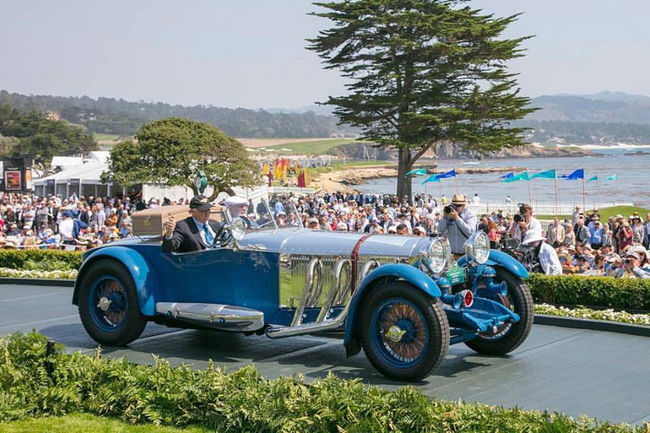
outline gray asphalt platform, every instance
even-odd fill
[[[426,379],[413,385],[427,395],[449,400],[460,400],[529,409],[557,411],[576,417],[584,415],[610,421],[637,424],[650,421],[650,338],[598,331],[535,325],[526,342],[509,356],[493,357],[478,355],[462,344],[451,346],[448,354],[438,370]],[[174,329],[150,323],[141,337],[126,348],[103,347],[103,353],[110,357],[124,357],[135,363],[153,363],[152,354],[165,358],[175,365],[185,363],[200,369],[206,367],[209,359],[230,371],[253,363],[266,378],[302,374],[307,382],[323,377],[332,372],[342,378],[360,378],[364,383],[394,390],[405,384],[387,379],[375,371],[363,353],[348,359],[339,338],[306,336],[275,340],[260,336],[247,336],[229,333]],[[0,335],[17,331],[28,332],[33,329],[67,346],[68,350],[92,352],[98,346],[86,333],[80,322],[76,307],[71,304],[72,288],[14,285],[0,285]]]

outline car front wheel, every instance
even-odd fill
[[[361,338],[364,351],[372,365],[384,375],[397,380],[416,381],[425,377],[438,366],[447,353],[450,339],[448,322],[445,313],[437,301],[405,281],[391,281],[374,288],[365,300],[361,316]]]
[[[90,336],[96,341],[102,344],[112,346],[123,346],[138,338],[145,328],[148,319],[140,313],[137,294],[133,280],[130,274],[121,264],[111,260],[99,260],[87,271],[80,283],[79,312],[82,324]]]
[[[496,268],[496,274],[495,282],[505,281],[508,289],[506,296],[499,295],[499,302],[519,315],[520,319],[517,323],[507,323],[498,328],[496,333],[492,334],[479,334],[476,338],[465,343],[468,347],[481,354],[496,355],[504,355],[510,352],[519,346],[527,337],[531,330],[534,318],[534,308],[532,296],[527,286],[522,279],[501,268]]]

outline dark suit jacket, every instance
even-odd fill
[[[210,247],[204,243],[198,228],[191,216],[183,220],[178,221],[175,228],[171,239],[167,239],[163,234],[162,250],[166,252],[175,252],[179,253],[199,251]],[[221,228],[222,224],[214,220],[209,220],[208,223],[216,235]]]

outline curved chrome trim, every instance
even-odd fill
[[[218,329],[245,332],[258,330],[264,327],[264,314],[260,311],[242,307],[222,304],[190,303],[160,302],[155,304],[155,312],[179,320],[200,324],[207,327]]]
[[[291,325],[293,327],[301,324],[305,308],[319,298],[322,287],[322,263],[319,258],[315,257],[308,262],[306,281],[301,298],[294,314]],[[316,289],[314,289],[314,281],[316,269],[318,269],[318,276],[316,285]],[[315,290],[317,292],[315,297],[314,294]]]
[[[348,273],[345,284],[341,290],[340,281],[341,275],[345,266],[351,269],[351,263],[350,259],[339,259],[335,264],[332,273],[332,280],[330,290],[329,290],[324,304],[321,308],[318,316],[315,322],[321,322],[326,319],[333,305],[342,305],[341,297],[344,301],[349,291],[351,279],[349,270]]]
[[[266,333],[267,337],[272,338],[276,338],[287,337],[315,332],[325,331],[337,329],[341,327],[347,317],[349,309],[351,303],[348,303],[340,314],[336,318],[322,321],[323,322],[312,322],[289,327],[273,327],[267,328]]]
[[[359,282],[363,281],[370,271],[380,266],[380,264],[377,260],[373,259],[370,260],[364,264],[361,270],[359,277]]]

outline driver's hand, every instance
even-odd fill
[[[171,238],[173,234],[176,224],[176,222],[173,216],[174,215],[169,215],[167,219],[164,224],[165,236],[167,238]]]
[[[449,216],[449,218],[456,220],[459,216],[456,210],[450,210],[452,211],[448,214]]]

